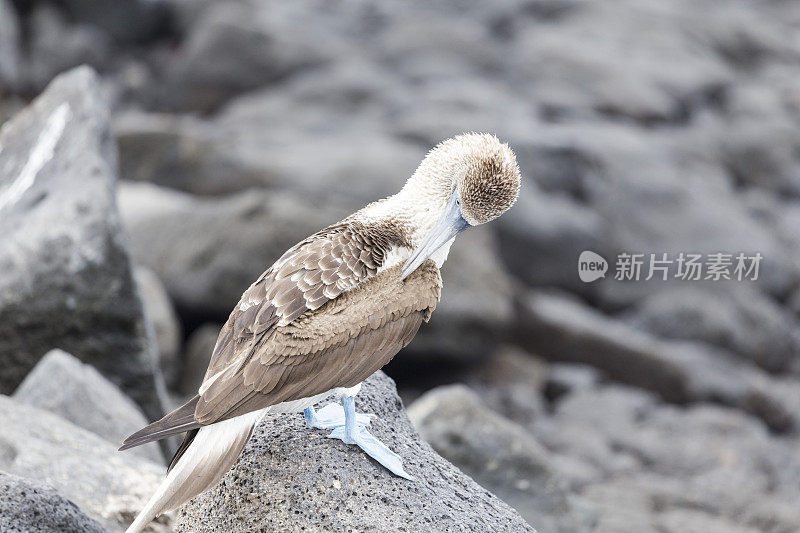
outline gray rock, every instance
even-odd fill
[[[164,467],[148,461],[136,455],[119,452],[108,441],[49,412],[0,396],[0,420],[3,430],[0,440],[0,470],[31,479],[45,481],[51,485],[63,496],[76,503],[83,512],[96,519],[110,531],[122,531],[133,519],[163,478]]]
[[[14,400],[48,411],[65,419],[106,439],[113,445],[119,446],[126,437],[149,423],[135,403],[131,400],[115,385],[102,376],[94,367],[82,363],[72,355],[57,349],[47,353],[27,376],[13,394]],[[138,448],[133,452],[156,463],[163,462],[163,457],[155,442]]]
[[[390,135],[382,124],[391,118],[369,113],[373,106],[349,106],[308,95],[308,86],[320,93],[319,80],[300,78],[285,91],[267,90],[237,98],[210,125],[215,149],[235,161],[242,168],[259,175],[264,184],[272,188],[287,189],[301,193],[315,202],[333,202],[343,205],[347,214],[370,202],[397,192],[416,168],[430,145],[420,146]],[[341,117],[340,110],[346,107],[355,107],[352,116]],[[309,153],[316,154],[315,165],[304,164]],[[335,76],[323,83],[345,84]],[[274,124],[273,128],[263,128],[264,123]]]
[[[548,364],[542,359],[515,346],[505,345],[500,347],[478,364],[471,367],[465,379],[465,383],[480,396],[482,401],[490,408],[522,426],[527,426],[538,417],[543,415],[546,410],[544,399],[545,386],[548,373]]]
[[[170,22],[171,8],[170,3],[162,0],[151,1],[143,0],[116,0],[104,2],[99,4],[90,0],[66,0],[62,3],[73,20],[98,27],[115,39],[122,42],[142,42],[155,37],[166,30]]]
[[[202,325],[191,333],[187,341],[184,356],[183,370],[181,376],[179,391],[187,396],[196,394],[203,380],[221,329],[221,324],[208,323]]]
[[[98,77],[88,68],[79,68],[57,78],[43,95],[4,126],[0,134],[0,168],[5,169],[0,178],[0,364],[4,368],[0,381],[0,391],[11,392],[44,354],[57,346],[94,365],[136,401],[152,419],[160,417],[162,412],[157,385],[161,376],[156,371],[141,304],[133,282],[127,248],[115,202],[116,157],[108,126],[108,106],[98,87]]]
[[[112,45],[107,34],[97,27],[81,24],[70,23],[67,16],[57,6],[49,4],[38,4],[29,17],[30,31],[27,59],[25,63],[27,90],[35,94],[43,90],[54,77],[65,71],[83,64],[87,64],[102,71],[111,65]]]
[[[7,93],[19,88],[21,74],[20,39],[20,29],[16,11],[10,0],[0,0],[0,92]]]
[[[607,4],[573,2],[561,12],[557,23],[520,25],[516,45],[521,56],[518,65],[533,88],[536,100],[549,116],[560,119],[600,116],[610,120],[623,118],[645,124],[682,122],[686,116],[713,96],[731,77],[730,68],[711,47],[695,47],[675,26],[705,34],[707,26],[696,20],[681,18],[685,5],[664,11],[660,10],[658,1],[638,2],[623,1]],[[614,28],[614,32],[591,32],[598,24]],[[661,23],[655,27],[647,27],[644,22],[658,16]],[[637,55],[630,56],[629,40],[637,42]],[[716,13],[716,17],[708,16],[716,22],[723,17]]]
[[[264,175],[256,170],[244,166],[215,143],[209,131],[209,125],[196,119],[163,114],[152,114],[130,111],[114,116],[113,128],[120,154],[120,175],[124,180],[143,181],[200,195],[226,194],[262,185],[269,180],[269,174]]]
[[[525,519],[547,531],[582,531],[581,525],[570,505],[567,490],[557,471],[553,468],[548,452],[524,429],[486,407],[475,393],[461,384],[432,389],[417,400],[408,408],[409,417],[421,436],[440,454],[517,510]]]
[[[539,440],[554,453],[576,457],[604,471],[603,475],[583,482],[575,491],[593,505],[597,512],[597,531],[682,531],[675,525],[682,522],[688,530],[698,530],[705,525],[723,531],[726,524],[733,524],[731,531],[791,531],[797,528],[800,512],[792,505],[797,472],[796,439],[774,439],[761,422],[739,411],[706,405],[679,407],[661,404],[651,396],[629,388],[613,385],[580,391],[567,397],[557,405],[553,419],[541,420],[533,430]]]
[[[438,455],[415,433],[403,410],[391,380],[379,372],[366,381],[356,401],[359,410],[377,415],[371,431],[404,458],[407,469],[417,480],[413,482],[395,477],[359,451],[339,441],[326,439],[324,432],[306,430],[301,415],[269,416],[259,425],[238,462],[216,488],[194,499],[179,510],[174,531],[181,533],[202,529],[206,531],[244,532],[257,528],[278,528],[284,531],[317,531],[363,529],[386,531],[534,531],[517,513]]]
[[[246,288],[293,244],[340,218],[340,212],[328,205],[314,205],[292,193],[252,190],[217,200],[192,196],[143,183],[122,183],[119,192],[120,212],[130,236],[132,255],[137,262],[153,270],[164,284],[181,315],[224,321]]]
[[[592,288],[581,282],[575,271],[580,253],[585,250],[604,250],[604,245],[601,236],[602,220],[593,210],[560,194],[551,194],[540,190],[534,182],[528,181],[523,185],[518,202],[512,209],[497,221],[497,233],[500,254],[510,273],[529,286],[556,286],[578,293],[586,292]]]
[[[740,362],[729,353],[699,343],[681,342],[664,342],[604,315],[573,299],[540,292],[533,292],[526,297],[521,305],[518,338],[529,349],[551,360],[588,364],[599,368],[610,378],[655,392],[668,401],[680,403],[691,401],[712,401],[738,407],[760,417],[776,431],[789,431],[800,422],[793,410],[797,402],[767,385],[771,380],[764,372]]]
[[[750,286],[745,285],[737,287],[713,288],[681,288],[655,293],[626,313],[630,324],[664,338],[701,341],[721,347],[773,372],[779,372],[798,367],[797,355],[800,351],[800,339],[796,336],[797,322],[775,303]]]
[[[35,531],[41,533],[103,533],[104,529],[95,521],[86,515],[73,503],[60,495],[50,487],[39,482],[0,472],[0,529],[8,533],[26,533]]]
[[[549,371],[546,384],[546,394],[551,401],[556,400],[560,397],[580,390],[593,388],[600,383],[602,377],[602,373],[597,371],[594,367],[588,365],[571,363],[554,363],[549,366]]]
[[[169,387],[174,388],[179,378],[181,364],[180,359],[180,352],[182,337],[182,327],[165,288],[154,272],[147,268],[139,266],[134,269],[134,278],[143,304],[145,317],[153,326],[158,353],[159,366],[166,382]]]
[[[228,3],[224,5],[210,5],[196,25],[192,27],[180,53],[168,68],[168,78],[162,98],[164,103],[174,108],[207,111],[217,108],[232,96],[277,81],[324,62],[333,52],[331,43],[325,40],[326,33],[319,32],[314,39],[307,39],[304,32],[297,31],[297,24],[315,24],[307,19],[297,19],[301,14],[294,7],[276,5],[267,10],[249,8],[238,3]]]

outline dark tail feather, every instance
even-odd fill
[[[196,421],[194,417],[196,407],[200,396],[196,396],[188,402],[159,420],[134,433],[125,440],[119,450],[124,450],[164,438],[168,436],[196,429],[202,426]]]
[[[182,442],[177,450],[174,455],[168,466],[167,472],[170,472],[180,459],[194,440],[198,433],[200,429],[194,429],[187,432]]]

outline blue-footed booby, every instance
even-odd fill
[[[493,135],[469,133],[446,140],[431,150],[398,194],[375,202],[291,247],[246,290],[218,336],[207,372],[196,396],[184,405],[124,440],[122,450],[180,433],[187,433],[170,465],[167,476],[126,533],[139,532],[158,515],[213,487],[236,461],[256,425],[266,413],[303,413],[309,428],[333,429],[329,436],[356,445],[396,475],[413,479],[403,466],[403,460],[367,431],[370,415],[355,413],[354,399],[362,381],[389,362],[395,354],[412,340],[424,320],[428,321],[440,297],[442,284],[439,270],[457,233],[497,218],[517,201],[521,175],[513,151]],[[342,399],[315,412],[314,405],[328,398]]]

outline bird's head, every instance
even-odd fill
[[[426,189],[427,194],[434,195],[446,200],[437,220],[420,245],[416,247],[403,267],[402,276],[406,277],[435,252],[459,233],[471,227],[489,222],[506,212],[518,199],[521,178],[515,155],[508,145],[499,141],[494,135],[470,133],[457,136],[441,143],[430,152],[410,181],[414,186]]]

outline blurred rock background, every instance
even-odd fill
[[[492,131],[514,148],[525,178],[518,205],[497,222],[462,235],[443,270],[445,289],[434,319],[385,370],[396,381],[418,431],[440,454],[508,503],[540,531],[677,532],[797,531],[800,527],[800,30],[800,3],[789,0],[606,0],[505,0],[494,2],[118,0],[0,1],[0,123],[16,115],[60,73],[86,63],[100,74],[81,69],[54,83],[46,96],[2,127],[0,151],[0,393],[15,395],[0,404],[3,427],[42,409],[53,412],[103,458],[124,427],[109,427],[97,437],[98,421],[82,419],[80,384],[101,379],[74,359],[93,364],[110,382],[99,388],[106,399],[126,392],[151,419],[197,388],[221,324],[245,288],[291,244],[375,199],[397,191],[432,145],[462,131]],[[586,249],[612,260],[619,253],[760,252],[764,257],[758,282],[579,281],[576,259]],[[20,442],[29,453],[47,439],[33,427],[0,433],[0,470],[49,482],[111,530],[132,517],[148,484],[158,472],[150,449],[124,461],[147,461],[110,504],[46,470],[45,458],[20,460]],[[53,348],[62,348],[40,362],[72,384],[36,398],[37,362]],[[58,129],[48,162],[38,169],[32,150]],[[126,403],[108,416],[138,424],[143,415]],[[15,179],[35,171],[35,184],[17,199]],[[83,482],[101,487],[109,481],[95,470]],[[41,491],[53,507],[64,503]]]

